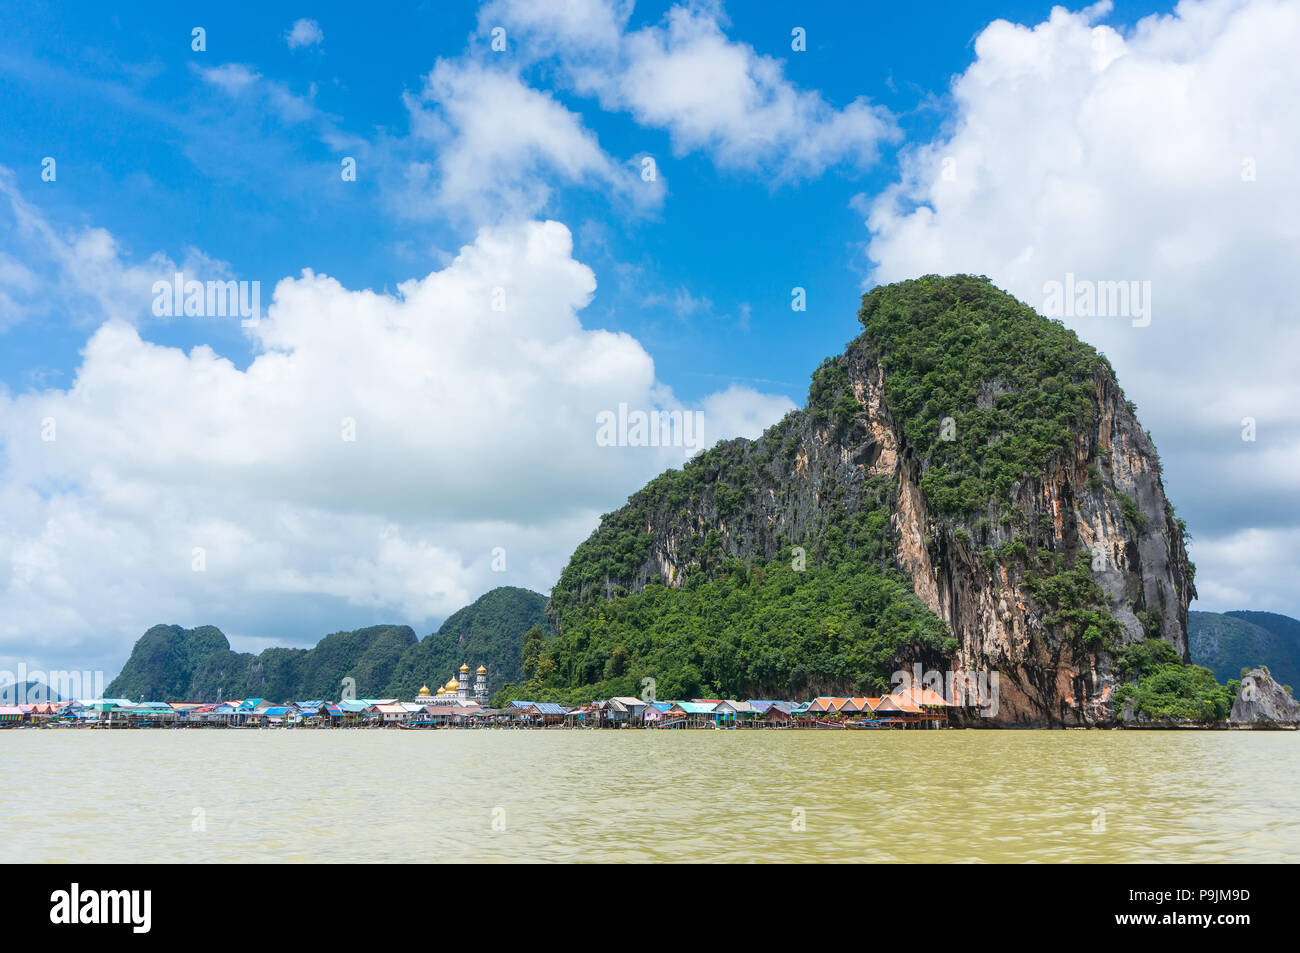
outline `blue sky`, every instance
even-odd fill
[[[317,46],[290,49],[284,35],[296,18],[271,5],[235,3],[193,13],[164,6],[116,15],[95,4],[42,4],[10,13],[0,45],[0,91],[7,121],[0,161],[35,184],[43,156],[58,159],[58,188],[23,192],[57,221],[107,227],[125,248],[144,254],[195,247],[268,284],[307,267],[336,276],[349,287],[389,288],[438,264],[433,251],[451,252],[473,236],[473,224],[403,219],[382,206],[375,170],[364,163],[355,185],[339,181],[338,150],[320,139],[315,122],[293,124],[233,110],[195,69],[245,63],[328,116],[339,132],[367,141],[381,131],[400,138],[410,125],[401,92],[417,90],[436,57],[460,57],[479,14],[474,3],[436,3],[371,19],[357,16],[354,5],[322,5],[312,14],[326,38]],[[720,173],[704,154],[673,156],[668,134],[603,111],[586,97],[558,92],[614,157],[650,152],[671,184],[662,208],[626,230],[599,195],[571,188],[546,209],[559,220],[591,224],[609,247],[576,233],[575,254],[595,267],[622,261],[642,266],[653,285],[710,301],[712,321],[676,322],[671,307],[645,307],[642,296],[602,291],[588,312],[604,326],[626,330],[652,345],[660,375],[688,399],[704,395],[722,378],[781,381],[783,391],[800,398],[810,368],[854,334],[856,301],[869,274],[861,217],[849,205],[852,195],[882,189],[895,174],[892,149],[868,168],[842,162],[832,173],[774,187],[762,177]],[[1034,24],[1050,11],[1051,3],[938,4],[922,18],[909,8],[840,4],[754,4],[727,9],[731,34],[786,63],[789,79],[842,105],[864,94],[896,114],[900,125],[916,138],[931,135],[947,115],[940,101],[950,76],[970,62],[974,35],[998,16]],[[84,332],[50,338],[48,325],[33,324],[10,333],[0,365],[6,383],[20,388],[36,367],[71,376]],[[228,328],[179,326],[151,329],[151,339],[183,347],[210,342],[241,363],[251,356],[244,340]],[[789,287],[813,288],[807,320],[789,321]],[[672,4],[638,4],[630,24],[654,24]],[[1112,19],[1134,19],[1157,8],[1148,4],[1122,4]],[[809,31],[807,52],[790,51],[792,23]],[[190,32],[198,24],[207,30],[207,51],[192,52]],[[748,333],[737,329],[741,306],[753,308]],[[546,88],[543,67],[529,71]]]
[[[565,553],[672,455],[578,456],[576,473],[542,458],[528,475],[470,440],[499,425],[463,407],[517,407],[538,417],[487,435],[535,457],[560,456],[589,429],[586,410],[624,399],[648,406],[705,408],[716,437],[755,432],[804,399],[809,371],[856,334],[858,296],[874,283],[930,271],[983,273],[1036,306],[1043,282],[1065,274],[1152,279],[1163,307],[1150,329],[1084,320],[1071,326],[1110,356],[1164,454],[1166,488],[1196,534],[1203,608],[1300,611],[1294,594],[1297,436],[1286,273],[1295,260],[1294,199],[1280,170],[1295,167],[1295,72],[1284,52],[1296,21],[1280,3],[1117,4],[1054,12],[1050,3],[849,4],[569,2],[546,17],[513,0],[376,11],[320,3],[308,14],[276,5],[232,3],[194,12],[163,5],[112,15],[96,4],[32,4],[5,12],[0,42],[0,462],[0,511],[17,513],[0,545],[1,658],[30,658],[26,633],[40,625],[56,658],[115,659],[149,623],[219,624],[242,646],[313,641],[323,630],[392,619],[426,630],[495,583],[549,589]],[[426,281],[429,304],[524,273],[525,301],[493,335],[464,340],[455,330],[474,319],[449,308],[437,336],[405,340],[419,314],[381,317],[374,336],[338,345],[354,317],[405,283]],[[255,333],[233,320],[160,319],[150,314],[152,279],[172,272],[261,283],[263,309],[281,308]],[[318,440],[310,407],[364,407],[363,433],[383,433],[346,462]],[[459,369],[486,393],[424,402],[418,357]],[[533,374],[536,349],[579,354],[582,373]],[[35,423],[48,417],[61,426],[57,453],[31,444]],[[249,436],[241,429],[258,407],[288,431]],[[508,572],[492,572],[488,555],[498,543],[512,556]],[[217,558],[199,575],[189,565],[196,546]],[[792,287],[807,289],[808,311],[791,312]],[[357,159],[357,181],[342,181],[340,161]],[[1258,440],[1240,439],[1246,416],[1258,421]],[[41,181],[43,158],[56,159],[56,181]],[[413,366],[377,363],[389,347]],[[806,51],[790,48],[793,28],[806,30]],[[506,49],[491,49],[493,27],[506,29]],[[168,516],[139,520],[146,499]],[[192,28],[203,27],[206,50],[192,50]],[[1212,333],[1236,342],[1206,349]],[[657,178],[637,175],[649,155]],[[584,426],[548,425],[571,414]]]

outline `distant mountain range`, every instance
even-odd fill
[[[31,703],[64,701],[63,697],[44,682],[28,680],[21,683],[10,682],[0,686],[0,705],[27,704]]]
[[[435,691],[462,662],[488,667],[490,690],[521,680],[522,635],[536,625],[549,630],[545,613],[546,597],[518,587],[498,587],[450,616],[436,632],[420,640],[409,626],[383,625],[327,635],[312,649],[270,648],[257,655],[233,652],[224,634],[213,625],[188,629],[175,625],[158,625],[149,629],[136,643],[120,674],[106,687],[105,696],[162,701],[213,701],[233,698],[262,697],[277,701],[339,698],[344,677],[355,679],[357,696],[413,698],[424,683]]]
[[[1189,613],[1189,637],[1191,660],[1210,669],[1221,682],[1240,677],[1242,669],[1266,664],[1277,683],[1300,688],[1300,620],[1276,613],[1238,610],[1222,614],[1194,611]]]

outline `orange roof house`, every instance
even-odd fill
[[[919,689],[913,688],[902,692],[922,707],[945,708],[949,706],[943,696],[931,689]]]

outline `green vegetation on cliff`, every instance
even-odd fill
[[[1128,702],[1132,701],[1132,713],[1139,720],[1208,722],[1226,719],[1240,686],[1238,680],[1230,680],[1227,685],[1220,685],[1211,671],[1201,666],[1184,663],[1169,644],[1158,639],[1148,639],[1120,651],[1116,667],[1117,673],[1132,679],[1118,687],[1111,697],[1111,704],[1117,715],[1122,714]]]
[[[1127,703],[1132,701],[1132,713],[1139,720],[1212,722],[1226,719],[1241,684],[1235,678],[1222,685],[1218,683],[1213,672],[1204,667],[1183,662],[1172,646],[1158,638],[1149,638],[1117,651],[1115,673],[1130,680],[1119,686],[1111,696],[1110,704],[1117,715],[1123,714]]]
[[[677,512],[701,507],[707,497],[722,520],[738,514],[747,504],[760,477],[745,452],[746,440],[723,442],[686,463],[681,470],[667,470],[630,498],[626,506],[602,518],[600,529],[575,550],[551,593],[551,613],[562,618],[570,608],[590,598],[611,598],[629,593],[623,581],[634,579],[650,554],[652,537],[646,528],[660,512]],[[694,561],[705,574],[720,569],[725,556],[717,531],[682,539],[679,557],[683,563]]]
[[[269,648],[258,655],[233,652],[221,631],[209,625],[190,630],[177,626],[155,625],[138,640],[120,674],[106,689],[107,696],[152,701],[209,701],[260,696],[275,701],[339,698],[344,678],[354,679],[357,697],[413,697],[424,682],[435,688],[463,662],[486,665],[494,687],[521,678],[522,635],[531,627],[546,624],[544,596],[516,587],[499,587],[449,617],[437,632],[420,641],[408,626],[383,625],[328,635],[312,649]]]
[[[438,681],[444,681],[463,661],[474,667],[483,663],[489,670],[489,682],[494,689],[504,684],[518,681],[522,675],[521,659],[524,633],[536,626],[547,626],[544,597],[533,591],[516,587],[499,587],[486,593],[473,603],[450,616],[437,631],[406,652],[396,667],[383,694],[410,700],[425,682],[436,691]]]
[[[212,701],[256,696],[281,701],[339,697],[342,679],[349,676],[356,681],[358,695],[364,695],[367,687],[382,688],[388,684],[399,658],[418,643],[415,634],[408,626],[377,626],[325,636],[314,649],[269,648],[258,655],[232,652],[222,632],[211,625],[188,630],[179,626],[154,626],[138,640],[120,674],[107,687],[106,696],[155,701]]]
[[[860,508],[796,548],[788,545],[775,559],[747,561],[724,555],[715,532],[703,536],[703,556],[681,586],[666,586],[657,578],[635,593],[599,584],[643,562],[649,545],[646,523],[661,498],[678,507],[694,491],[732,479],[746,468],[726,468],[737,447],[725,443],[688,464],[685,470],[663,474],[633,498],[625,510],[605,518],[599,531],[578,549],[553,593],[551,608],[558,616],[560,634],[540,651],[536,667],[499,699],[541,697],[578,702],[598,697],[641,694],[649,677],[659,698],[724,697],[795,697],[837,691],[875,694],[887,689],[899,653],[909,649],[936,657],[957,647],[945,624],[913,594],[909,580],[891,567],[888,524],[893,490],[888,481],[877,479],[864,488]],[[593,585],[592,599],[575,599],[580,580]],[[695,482],[698,474],[713,474],[715,479]]]
[[[1044,553],[1039,555],[1039,565],[1044,568],[1038,572],[1030,571],[1025,574],[1024,588],[1041,607],[1043,624],[1056,629],[1063,638],[1070,639],[1087,652],[1115,651],[1123,628],[1105,607],[1106,601],[1100,586],[1093,577],[1086,556],[1075,555],[1072,564],[1061,554]]]
[[[906,583],[853,560],[795,571],[788,556],[756,567],[732,560],[713,580],[697,574],[679,589],[652,583],[639,593],[592,604],[567,616],[561,634],[541,652],[531,678],[513,696],[555,698],[576,703],[598,697],[641,694],[646,677],[654,680],[656,697],[798,697],[835,691],[877,694],[887,690],[896,655],[906,647],[948,652],[957,647],[941,620],[923,605]]]
[[[928,277],[876,288],[865,296],[860,318],[866,331],[862,343],[883,368],[890,410],[923,464],[921,486],[928,504],[939,514],[956,516],[986,510],[990,501],[1010,505],[1012,484],[1039,471],[1051,456],[1072,446],[1073,434],[1095,414],[1096,373],[1111,373],[1108,361],[1059,322],[1046,319],[981,277]]]
[[[1077,435],[1096,419],[1099,375],[1112,375],[1106,360],[1058,322],[1049,321],[980,277],[928,277],[874,289],[865,296],[860,316],[865,334],[813,372],[806,408],[787,416],[756,441],[730,440],[648,483],[576,550],[552,593],[551,608],[560,632],[519,692],[574,700],[639,691],[642,678],[655,678],[658,697],[800,695],[819,691],[879,691],[901,656],[950,651],[956,644],[943,623],[923,606],[894,560],[897,484],[862,478],[862,468],[880,452],[854,388],[871,364],[882,369],[886,409],[918,469],[918,482],[931,516],[951,529],[951,541],[984,551],[1022,583],[1056,635],[1092,652],[1111,650],[1123,634],[1082,552],[1039,547],[1013,506],[1013,487],[1041,471],[1051,456],[1074,449]],[[987,543],[989,518],[1003,520],[999,543]],[[790,568],[795,546],[808,553],[805,572]],[[942,559],[940,540],[926,538],[933,557]]]
[[[1278,614],[1240,611],[1227,614],[1189,612],[1189,638],[1191,659],[1206,665],[1183,663],[1169,644],[1155,637],[1127,647],[1116,655],[1116,673],[1129,681],[1117,689],[1111,699],[1112,708],[1120,715],[1131,699],[1133,713],[1139,720],[1211,722],[1227,718],[1240,687],[1240,674],[1253,667],[1280,664],[1283,672],[1295,673],[1295,650],[1300,647],[1300,622]],[[1274,670],[1278,682],[1290,681]]]

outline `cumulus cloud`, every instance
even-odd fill
[[[280,281],[261,324],[249,329],[257,356],[243,369],[205,345],[187,351],[150,342],[126,320],[108,319],[90,338],[69,387],[0,396],[0,659],[32,658],[33,640],[45,638],[60,662],[113,666],[144,627],[159,621],[214,622],[273,641],[322,635],[319,619],[331,606],[426,627],[493,585],[509,583],[548,589],[573,546],[645,479],[688,456],[692,447],[601,446],[596,440],[598,415],[624,403],[635,409],[686,410],[655,377],[651,356],[630,335],[583,327],[579,314],[595,294],[595,275],[573,257],[570,232],[557,222],[530,222],[485,229],[442,270],[402,283],[393,295],[352,289],[313,271]],[[755,431],[792,408],[787,399],[734,388],[703,401],[709,440]],[[508,573],[493,572],[492,554],[505,551]],[[286,615],[311,602],[311,609],[285,629]]]
[[[632,4],[613,0],[582,0],[541,6],[521,0],[494,0],[479,14],[480,29],[487,30],[504,22],[521,38],[526,58],[557,58],[568,83],[580,93],[595,95],[606,109],[628,111],[641,125],[669,131],[676,155],[700,150],[725,169],[790,178],[819,175],[830,165],[865,166],[875,159],[880,143],[894,140],[898,133],[888,112],[862,97],[837,110],[817,91],[800,89],[786,77],[781,61],[727,37],[720,7],[671,6],[660,23],[627,30]]]
[[[660,165],[648,176],[645,153],[617,158],[605,152],[581,115],[527,81],[534,68],[563,92],[591,98],[604,110],[628,113],[640,125],[668,131],[674,153],[703,152],[722,168],[779,181],[819,175],[832,165],[864,167],[876,159],[880,143],[896,140],[898,131],[887,111],[862,98],[836,109],[817,91],[800,89],[786,77],[782,61],[726,37],[721,9],[682,5],[671,7],[661,22],[629,31],[630,0],[569,0],[545,4],[495,0],[479,11],[479,40],[505,28],[510,57],[488,52],[474,39],[464,57],[438,60],[418,92],[403,97],[411,119],[410,138],[386,143],[375,158],[401,171],[385,178],[393,209],[410,218],[449,215],[470,223],[501,222],[540,215],[550,207],[557,187],[579,187],[602,191],[622,214],[645,214],[661,206],[668,184]],[[235,73],[218,79],[231,85],[240,78]]]
[[[678,6],[670,9],[663,24],[631,32],[624,42],[625,67],[609,82],[596,82],[596,90],[608,104],[624,107],[642,124],[669,130],[677,153],[706,151],[724,168],[747,170],[774,168],[787,176],[817,175],[834,163],[866,164],[875,157],[877,145],[892,132],[887,114],[862,98],[837,111],[816,92],[799,90],[785,78],[781,62],[758,53],[750,46],[727,39],[716,16],[702,10]]]
[[[409,168],[408,212],[418,208],[459,211],[473,221],[501,221],[535,215],[545,207],[552,193],[551,182],[602,187],[615,198],[633,207],[650,208],[663,198],[663,181],[642,181],[637,168],[609,157],[579,117],[548,94],[529,87],[513,72],[467,60],[439,60],[427,77],[421,94],[405,96],[416,142],[432,147],[436,158],[414,162]]]
[[[789,399],[781,395],[765,394],[743,385],[733,384],[723,391],[708,396],[702,401],[705,424],[705,446],[711,445],[719,439],[736,436],[755,439],[768,427],[795,408]]]
[[[1059,7],[1034,27],[994,21],[976,38],[974,63],[952,83],[952,123],[941,137],[904,153],[900,181],[874,200],[865,200],[874,280],[885,282],[927,273],[980,272],[1041,310],[1049,281],[1150,281],[1151,324],[1127,317],[1063,317],[1068,325],[1107,354],[1163,453],[1167,487],[1198,540],[1192,555],[1204,563],[1201,609],[1252,607],[1276,602],[1270,593],[1293,592],[1293,573],[1270,556],[1273,548],[1240,546],[1244,534],[1270,526],[1287,536],[1298,523],[1294,474],[1300,470],[1300,378],[1294,373],[1300,330],[1295,320],[1293,278],[1300,251],[1300,191],[1294,187],[1293,165],[1300,150],[1300,74],[1293,65],[1300,38],[1300,6],[1273,0],[1184,0],[1173,14],[1146,18],[1125,34],[1099,21],[1110,11],[1106,3],[1075,13]],[[1209,568],[1227,565],[1241,559],[1227,604],[1213,595],[1230,591],[1208,577]],[[1256,440],[1242,440],[1246,417],[1257,424]]]
[[[324,41],[324,35],[318,23],[312,19],[303,18],[296,20],[285,36],[287,44],[290,49],[294,49],[318,45]]]

